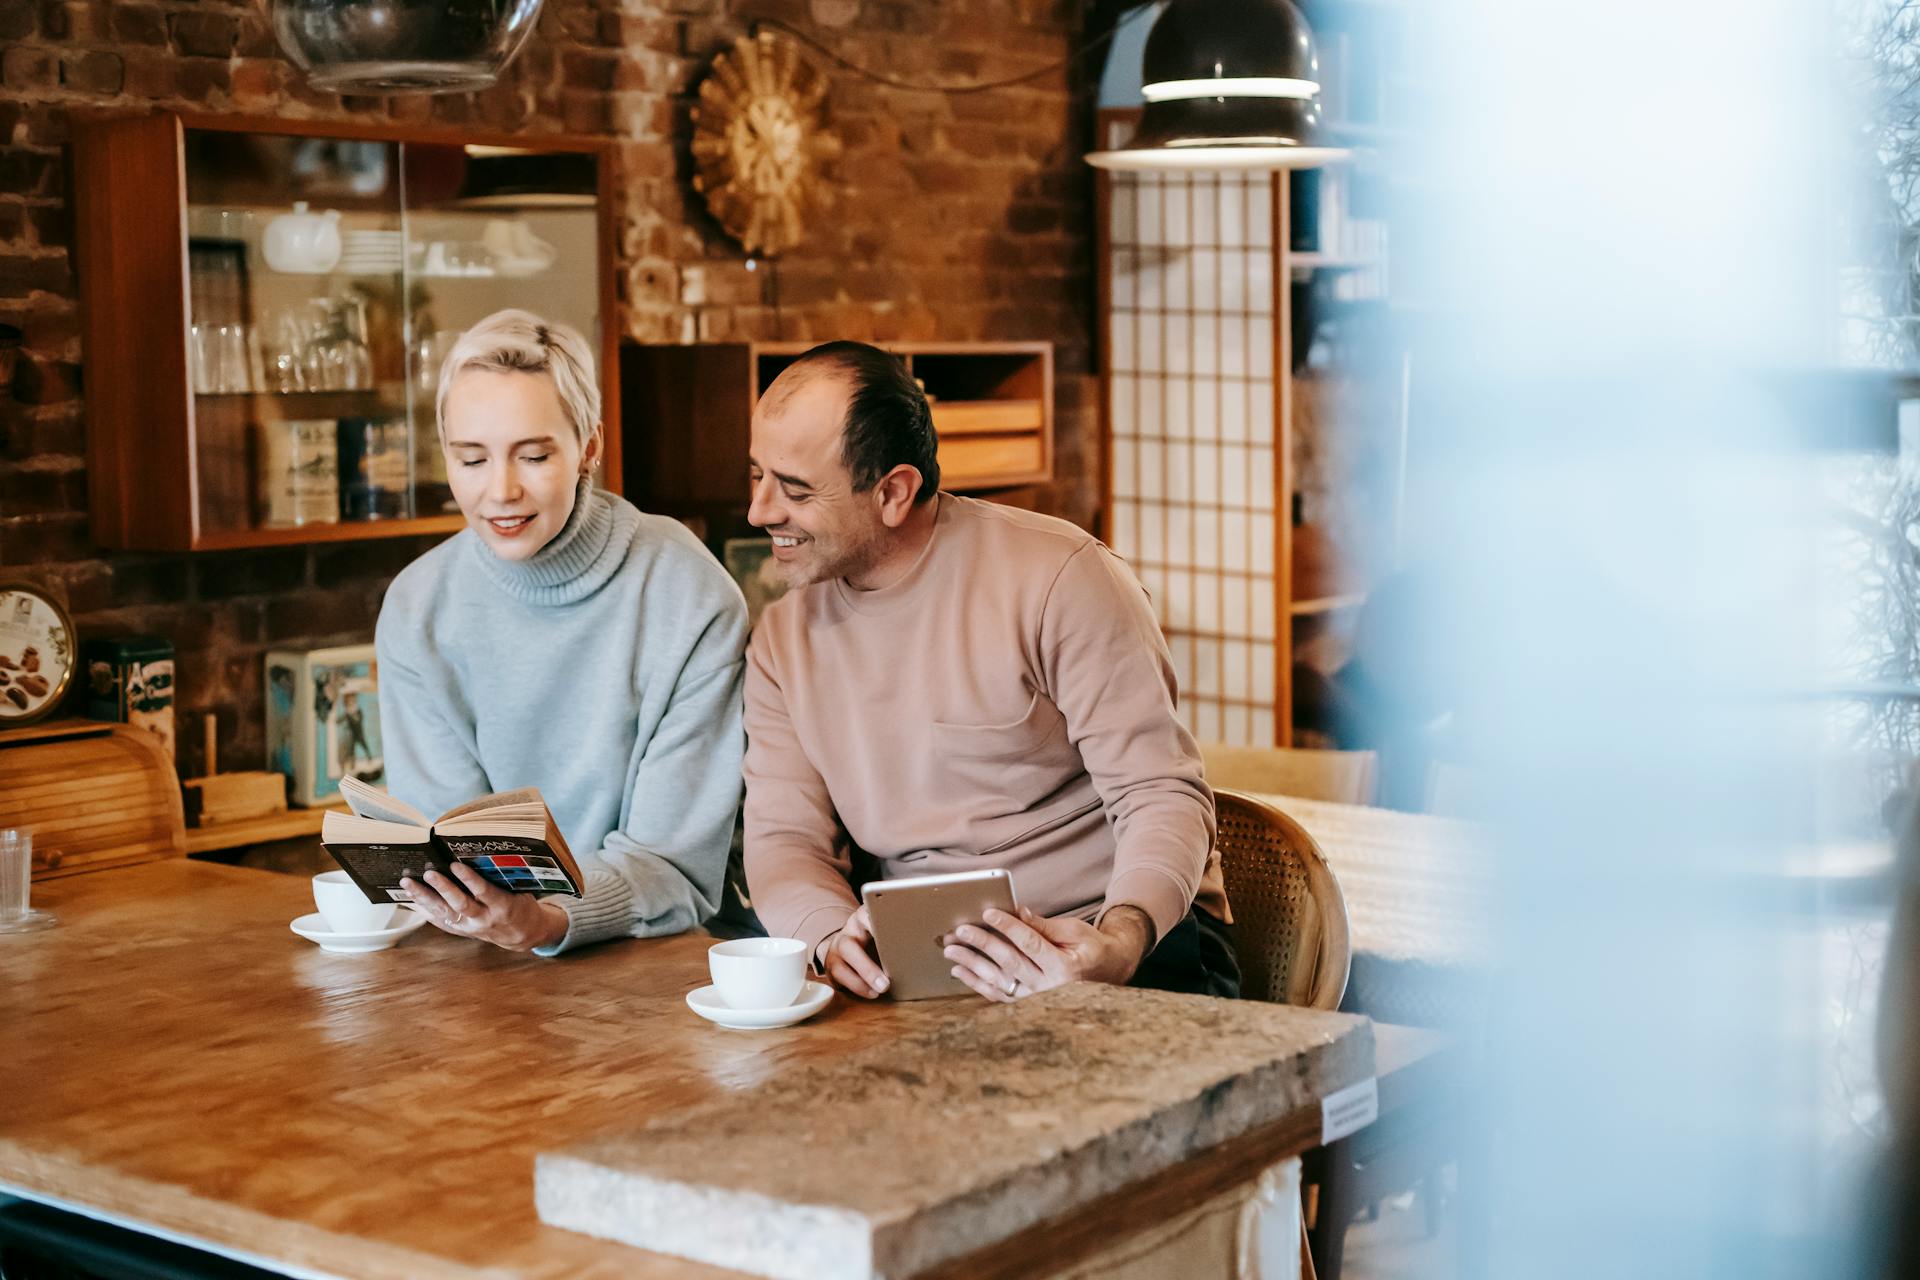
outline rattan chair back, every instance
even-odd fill
[[[1218,843],[1245,998],[1329,1010],[1338,1007],[1346,986],[1351,958],[1347,910],[1339,885],[1317,843],[1298,823],[1274,806],[1235,791],[1215,789]]]

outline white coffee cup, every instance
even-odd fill
[[[709,949],[710,974],[720,997],[729,1007],[744,1010],[782,1009],[793,1004],[804,987],[807,971],[806,945],[802,940],[790,938],[747,938],[718,943]]]
[[[395,904],[377,904],[369,901],[360,887],[342,870],[334,870],[313,876],[313,893],[316,907],[330,929],[339,933],[355,933],[372,932],[387,928],[398,908]]]

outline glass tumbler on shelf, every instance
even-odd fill
[[[341,374],[335,346],[336,326],[331,300],[323,297],[316,297],[308,300],[293,321],[299,335],[303,387],[308,391],[339,390]]]
[[[264,361],[264,389],[279,394],[288,394],[316,389],[308,379],[309,335],[301,316],[289,308],[279,313],[275,343],[268,349]]]
[[[411,375],[415,393],[429,404],[436,398],[443,364],[461,335],[461,331],[442,330],[421,335],[413,341],[411,355]]]
[[[216,390],[225,393],[244,393],[252,389],[248,334],[246,325],[239,323],[217,325],[218,354],[217,365],[219,371]]]
[[[50,912],[30,908],[33,834],[30,830],[15,828],[0,828],[0,934],[28,932],[52,927],[58,921]]]
[[[345,389],[358,390],[370,390],[374,387],[373,364],[367,329],[365,300],[356,298],[342,303],[340,309],[340,326],[345,353],[343,361],[347,380]]]
[[[213,390],[213,353],[215,346],[213,332],[216,326],[196,321],[190,325],[190,344],[189,357],[192,388],[196,394],[210,394]]]
[[[191,325],[190,369],[194,392],[201,394],[222,394],[246,392],[252,390],[251,357],[248,331],[244,324],[196,322]]]
[[[297,345],[291,345],[283,341],[281,345],[269,348],[265,353],[263,361],[263,390],[278,394],[288,394],[305,390],[302,357]]]

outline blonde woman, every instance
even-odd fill
[[[386,593],[377,631],[387,769],[393,793],[432,814],[492,791],[538,785],[588,876],[583,899],[507,893],[462,866],[407,885],[421,911],[440,929],[505,948],[548,955],[606,938],[674,933],[699,924],[718,907],[734,818],[741,798],[741,693],[747,618],[740,591],[700,543],[676,521],[646,514],[591,485],[604,446],[592,352],[579,333],[520,310],[495,313],[461,336],[444,363],[436,412],[451,485],[468,527],[403,570]]]

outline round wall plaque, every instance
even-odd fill
[[[0,582],[0,728],[22,726],[44,717],[57,708],[70,683],[76,660],[73,626],[65,610],[41,589],[20,583]]]
[[[822,124],[827,81],[804,57],[798,44],[769,30],[741,39],[717,56],[699,90],[699,104],[693,112],[694,184],[717,223],[751,253],[774,257],[800,242],[807,214],[828,204],[828,196],[817,167],[820,160],[838,153],[838,141]]]

